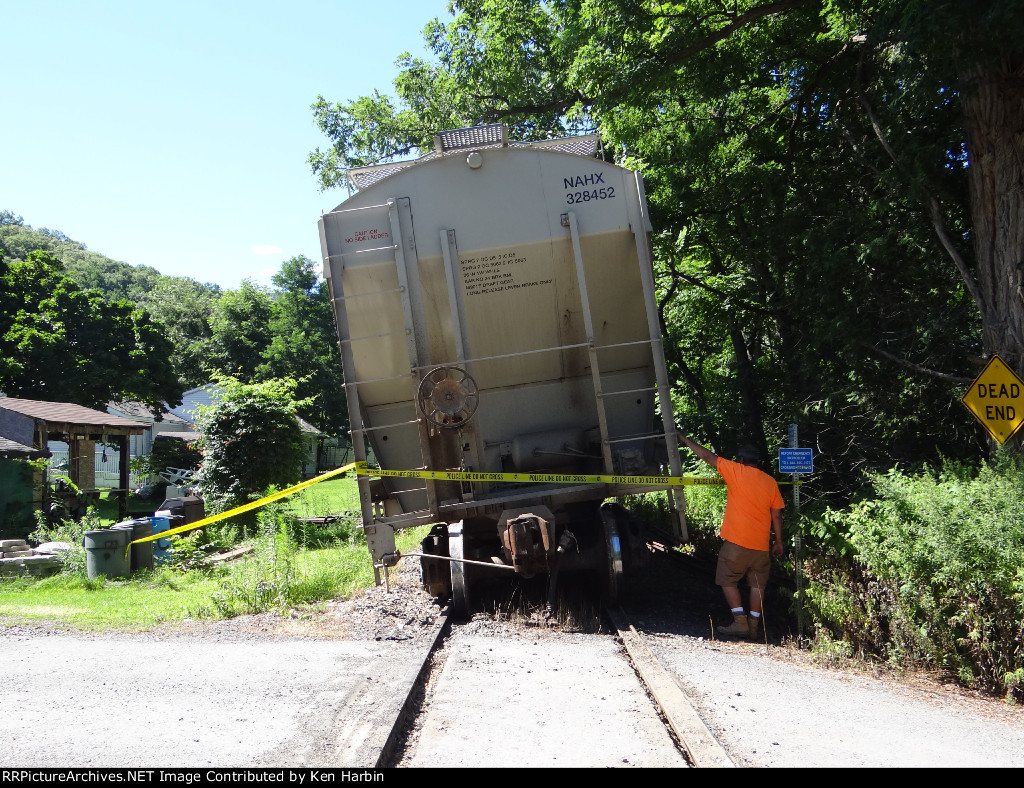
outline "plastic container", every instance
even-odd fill
[[[154,563],[158,565],[170,562],[170,547],[171,541],[169,537],[153,540],[153,555]],[[157,511],[156,515],[150,518],[153,535],[166,531],[170,529],[170,513],[163,514]]]
[[[88,579],[104,576],[109,579],[129,577],[130,572],[130,558],[126,555],[131,531],[121,528],[108,529],[84,532],[83,544],[86,552]]]
[[[135,571],[139,569],[154,569],[153,542],[145,542],[131,545],[129,561],[130,565],[130,571]],[[125,531],[128,535],[127,543],[152,535],[152,523],[149,517],[123,521],[112,526],[111,530]]]
[[[154,566],[154,541],[132,544],[130,558],[131,570],[144,569],[152,570]],[[132,540],[141,539],[152,535],[152,521],[149,517],[138,519],[134,522]]]

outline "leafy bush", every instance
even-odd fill
[[[306,451],[300,427],[295,414],[301,403],[294,399],[296,380],[278,379],[248,385],[225,375],[215,381],[220,388],[220,400],[214,404],[200,408],[196,421],[200,431],[199,447],[204,457],[196,481],[202,491],[208,513],[216,513],[258,499],[269,486],[286,487],[299,481]]]
[[[689,536],[694,546],[716,555],[721,547],[722,541],[719,535],[726,502],[727,491],[725,485],[714,486],[697,485],[686,488],[686,513]]]
[[[818,624],[863,650],[902,666],[938,666],[950,671],[966,684],[1016,700],[1024,700],[1024,511],[1020,496],[1024,486],[1024,459],[1007,452],[975,469],[959,463],[946,463],[945,468],[906,475],[897,471],[871,476],[875,498],[856,504],[843,513],[828,512],[829,529],[838,532],[844,524],[854,560],[820,559],[810,567],[813,580],[807,593],[808,607]]]
[[[271,504],[260,509],[255,537],[252,541],[255,551],[225,569],[218,590],[211,596],[210,604],[197,611],[197,615],[225,617],[283,610],[289,607],[323,601],[335,596],[351,575],[351,570],[341,561],[332,561],[321,555],[321,560],[313,562],[304,559],[303,548],[313,541],[316,547],[350,545],[360,541],[354,534],[362,535],[362,530],[352,531],[353,524],[347,521],[342,524],[345,529],[345,539],[333,541],[321,531],[312,536],[305,533],[300,522],[280,504]]]
[[[259,511],[256,537],[253,541],[255,549],[252,554],[228,568],[219,588],[211,597],[211,609],[201,609],[196,615],[227,617],[243,614],[259,613],[287,607],[292,576],[292,559],[295,549],[279,507],[271,504]]]

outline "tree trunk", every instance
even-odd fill
[[[740,439],[758,446],[762,453],[767,452],[767,442],[763,426],[764,422],[761,398],[758,391],[754,368],[746,340],[740,328],[730,318],[729,325],[729,334],[732,342],[737,364],[737,371],[736,375],[740,394],[740,409],[744,436]]]
[[[966,75],[961,93],[964,110],[970,165],[968,169],[977,281],[982,301],[983,346],[987,355],[997,354],[1020,375],[1024,376],[1024,208],[1024,57],[1014,52],[993,65]]]

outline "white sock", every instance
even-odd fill
[[[753,618],[758,620],[761,616],[761,613],[752,611],[748,614]]]
[[[732,611],[732,614],[737,616],[741,615],[745,612],[743,607],[739,607],[737,608],[732,608],[731,613]]]

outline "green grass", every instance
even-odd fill
[[[131,580],[86,579],[80,575],[63,574],[44,579],[0,580],[0,627],[30,622],[45,622],[90,631],[104,630],[143,631],[189,618],[227,617],[270,609],[314,605],[332,599],[345,597],[373,585],[372,560],[362,539],[319,549],[298,549],[276,559],[258,545],[254,553],[211,572],[194,570],[183,572],[168,568],[136,573]],[[428,526],[400,531],[396,538],[400,551],[415,551]],[[281,593],[283,600],[262,596],[265,589]]]
[[[62,574],[39,580],[23,579],[0,581],[0,625],[47,621],[85,630],[118,629],[136,631],[147,630],[162,623],[184,620],[217,589],[218,583],[214,577],[197,573],[178,573],[166,568],[153,572],[138,573],[132,580],[86,579],[77,575]]]
[[[357,480],[353,474],[340,477],[336,477],[316,484],[284,499],[285,506],[298,517],[315,517],[346,512],[360,512],[360,507]]]
[[[287,509],[291,511],[298,517],[315,517],[360,511],[358,488],[355,475],[350,472],[343,476],[334,478],[321,482],[284,499]],[[104,491],[93,504],[99,524],[104,527],[119,522],[119,498]],[[162,500],[146,500],[132,496],[129,501],[129,512],[147,511],[151,514],[161,505]]]
[[[331,599],[344,597],[374,585],[372,561],[358,526],[360,520],[357,482],[353,475],[321,482],[266,509],[270,531],[256,529],[245,542],[256,547],[248,556],[212,569],[184,571],[168,567],[140,572],[128,580],[88,579],[84,576],[84,553],[80,554],[76,570],[44,579],[21,578],[0,580],[0,627],[29,622],[46,622],[84,630],[142,631],[192,617],[227,617],[266,610],[315,605]],[[399,531],[396,541],[402,552],[415,552],[429,526]],[[336,523],[289,525],[289,517],[315,517],[348,513]],[[103,525],[116,521],[116,500],[111,517],[108,506],[95,513]]]

